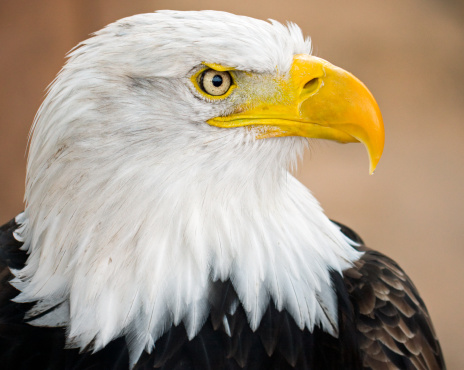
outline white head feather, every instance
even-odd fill
[[[328,220],[311,194],[286,171],[306,147],[306,139],[297,137],[257,140],[245,128],[225,129],[209,126],[205,120],[231,112],[245,95],[214,102],[201,98],[192,86],[191,75],[204,62],[222,64],[253,74],[256,88],[270,76],[284,75],[290,70],[294,54],[310,53],[311,45],[297,26],[263,21],[214,11],[192,12],[163,11],[123,19],[106,27],[72,51],[69,60],[54,82],[36,117],[29,155],[25,212],[17,219],[23,226],[16,232],[30,255],[24,269],[15,272],[16,278],[12,283],[23,292],[15,300],[21,302],[39,301],[30,313],[31,317],[59,304],[57,309],[35,321],[36,325],[67,326],[70,345],[84,348],[91,344],[96,351],[118,336],[126,335],[134,362],[144,348],[150,351],[154,343],[170,325],[183,322],[190,338],[200,330],[209,312],[208,294],[211,281],[231,279],[253,329],[257,327],[271,299],[279,309],[287,309],[300,327],[313,328],[315,324],[335,335],[337,330],[336,300],[329,276],[329,270],[341,271],[359,257],[338,228]]]

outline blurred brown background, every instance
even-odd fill
[[[340,145],[323,142],[314,143],[297,174],[319,199],[329,216],[354,228],[370,246],[386,253],[398,261],[413,279],[427,304],[442,344],[449,369],[464,369],[463,332],[464,234],[463,221],[464,211],[464,3],[458,0],[321,1],[307,0],[230,1],[218,0],[125,1],[121,0],[44,0],[40,1],[0,0],[0,225],[21,212],[25,172],[25,151],[29,127],[44,95],[44,90],[62,66],[65,53],[90,33],[117,19],[134,14],[159,9],[197,10],[204,9],[224,10],[254,17],[296,22],[313,39],[314,54],[350,71],[363,81],[374,94],[383,112],[386,129],[386,145],[383,157],[374,176],[369,176],[367,155],[361,145]]]

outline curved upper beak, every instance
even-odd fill
[[[340,142],[360,142],[364,144],[368,152],[370,161],[370,173],[373,173],[381,157],[384,145],[384,130],[382,117],[378,105],[370,92],[363,83],[347,71],[337,67],[322,59],[304,54],[295,55],[288,79],[281,83],[281,91],[283,98],[272,102],[261,101],[249,110],[223,117],[218,117],[208,120],[208,124],[220,127],[261,126],[257,138],[263,138],[285,136],[300,136],[333,140]]]

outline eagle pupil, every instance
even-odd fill
[[[217,87],[221,86],[223,82],[223,78],[219,75],[215,75],[212,80],[212,84],[216,87]]]

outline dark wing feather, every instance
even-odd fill
[[[318,328],[313,331],[300,330],[291,316],[285,311],[279,312],[271,302],[258,328],[254,333],[249,327],[243,307],[237,303],[238,297],[230,281],[214,283],[210,293],[211,314],[196,337],[190,341],[182,324],[171,328],[157,341],[152,354],[143,353],[134,369],[253,369],[361,369],[363,360],[365,368],[380,369],[435,369],[444,368],[441,352],[424,305],[411,282],[400,268],[391,260],[380,254],[362,247],[366,252],[353,268],[347,271],[343,277],[332,271],[333,286],[338,298],[339,336],[335,338]],[[5,369],[127,369],[129,357],[124,338],[118,338],[94,354],[73,349],[65,349],[65,330],[61,328],[42,328],[29,325],[24,321],[25,314],[33,304],[19,304],[11,301],[19,292],[8,283],[12,278],[10,268],[23,268],[27,254],[20,250],[21,243],[15,240],[13,233],[18,226],[13,220],[0,228],[0,365]],[[358,236],[343,226],[342,231],[350,238],[362,244]]]
[[[257,330],[253,332],[248,323],[246,314],[230,281],[216,282],[211,286],[210,297],[211,314],[195,338],[189,341],[183,324],[171,328],[158,340],[151,354],[143,353],[134,369],[202,369],[248,369],[252,370],[293,369],[359,369],[360,361],[351,305],[341,274],[332,273],[333,284],[339,301],[339,338],[335,338],[318,328],[313,331],[301,330],[286,311],[279,312],[273,303],[270,304]],[[22,268],[27,258],[26,252],[20,250],[21,243],[15,240],[13,233],[18,226],[13,220],[0,228],[0,367],[4,369],[127,369],[129,361],[127,349],[124,338],[118,338],[96,353],[80,352],[75,349],[65,349],[65,328],[46,328],[30,326],[23,318],[33,304],[19,304],[11,301],[19,292],[8,283],[13,278],[9,268]]]
[[[371,250],[364,246],[362,240],[351,230],[339,224],[347,236],[363,245],[358,249],[364,252],[363,257],[355,263],[354,267],[344,272],[344,279],[354,310],[359,343],[362,353],[364,368],[377,369],[444,369],[445,365],[439,343],[433,328],[429,314],[413,283],[405,273],[393,260],[378,252]]]

